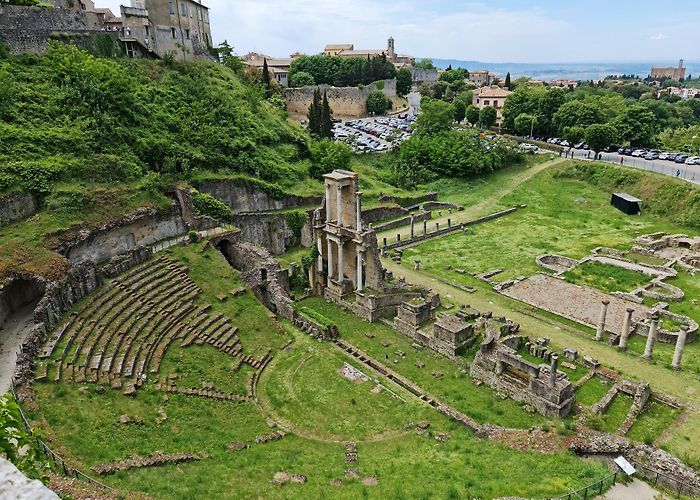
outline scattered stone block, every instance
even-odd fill
[[[546,346],[549,344],[550,340],[549,338],[542,337],[537,339],[536,343],[541,346]]]
[[[346,469],[345,472],[345,477],[351,479],[357,479],[359,478],[359,474],[357,470],[358,469]]]
[[[247,448],[249,446],[245,443],[240,441],[233,441],[229,443],[228,442],[227,448],[232,451],[240,451]]]
[[[383,347],[387,348],[392,345],[391,344],[391,343],[385,340],[382,340],[381,343]]]
[[[424,362],[420,360],[417,360],[415,364],[416,367],[420,368],[424,368],[426,366]]]
[[[413,349],[418,350],[422,350],[423,348],[423,346],[422,345],[417,343],[413,343],[412,346]]]
[[[570,370],[575,371],[577,370],[577,366],[571,363],[567,362],[563,362],[562,361],[561,366]]]
[[[447,433],[440,433],[435,436],[436,441],[441,442],[445,442],[451,439],[451,435]]]
[[[370,332],[366,332],[364,336],[370,339],[376,338],[374,334]]]
[[[374,486],[378,485],[378,478],[375,476],[368,476],[364,478],[363,477],[362,483],[363,485],[368,486]]]
[[[136,392],[136,388],[134,384],[132,383],[128,383],[125,388],[123,392],[124,396],[135,396]]]
[[[379,394],[381,393],[383,389],[382,386],[378,385],[376,385],[370,392],[373,394]]]
[[[132,423],[133,421],[129,416],[124,414],[119,417],[119,423],[123,425],[126,425]]]
[[[398,350],[397,350],[395,354],[403,358],[407,355],[406,354],[404,351]]]
[[[578,357],[578,353],[577,349],[573,348],[565,348],[563,352],[565,358],[566,358],[572,361],[576,361]]]
[[[337,479],[333,479],[330,481],[330,485],[333,486],[337,487],[342,486],[342,481],[343,480],[335,478]]]
[[[443,378],[444,377],[444,373],[439,371],[434,371],[433,373],[432,371],[432,376],[439,380]]]
[[[238,288],[237,288],[231,291],[231,295],[234,297],[238,297],[243,295],[246,293],[246,289],[242,287]]]
[[[584,365],[590,368],[597,368],[601,365],[597,359],[593,358],[590,356],[585,356],[584,355],[583,360]]]
[[[218,295],[217,298],[218,301],[223,303],[224,302],[228,299],[228,296],[224,295]]]

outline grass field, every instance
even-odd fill
[[[629,292],[641,286],[650,282],[651,278],[642,273],[628,270],[620,267],[598,262],[586,262],[573,269],[562,274],[566,280],[572,283],[596,288],[609,293],[617,291],[625,292]]]
[[[520,452],[478,438],[423,403],[399,392],[403,401],[385,390],[374,394],[375,382],[354,383],[337,373],[348,360],[333,345],[309,339],[285,322],[275,323],[249,293],[220,303],[214,298],[240,285],[238,276],[218,253],[196,245],[172,249],[170,256],[188,264],[190,277],[203,289],[202,299],[234,320],[246,351],[261,353],[272,347],[275,356],[259,382],[260,406],[251,402],[236,403],[158,392],[152,378],[131,399],[112,389],[100,395],[96,386],[64,382],[36,384],[36,397],[27,416],[44,431],[47,441],[75,467],[85,471],[98,464],[159,451],[204,453],[206,457],[198,462],[119,472],[99,479],[123,491],[141,492],[156,498],[361,498],[462,498],[467,497],[492,498],[507,495],[534,497],[555,496],[596,481],[608,473],[600,464],[563,453],[548,455]],[[452,364],[432,353],[412,351],[407,340],[385,327],[365,323],[345,313],[327,308],[325,301],[313,299],[304,304],[340,319],[344,333],[360,344],[368,328],[378,333],[373,346],[362,346],[378,355],[379,338],[392,338],[392,349],[404,349],[408,356],[394,367],[414,376],[429,389],[455,403],[481,420],[522,427],[545,423],[543,417],[528,414],[511,401],[502,400],[486,387],[477,388]],[[199,386],[202,381],[212,382],[221,390],[240,393],[246,391],[252,370],[245,367],[234,373],[232,359],[207,345],[182,348],[175,344],[167,351],[160,374],[178,373],[178,386]],[[373,487],[345,478],[344,440],[358,441],[360,477],[376,476],[380,482]],[[272,431],[266,418],[276,420],[289,434],[279,440],[256,446],[255,437]],[[270,482],[277,471],[306,474],[307,484],[276,486]],[[235,453],[226,447],[232,440],[250,443],[249,448]],[[430,421],[430,432],[419,436],[414,431],[416,422]],[[413,363],[419,355],[427,365],[420,374]],[[446,378],[438,382],[428,370],[444,370]],[[449,433],[450,440],[442,444],[434,438],[439,433]],[[137,423],[119,424],[120,416],[127,415]],[[290,337],[296,339],[290,347],[280,351]],[[341,486],[330,486],[333,479],[342,479]],[[531,482],[533,473],[546,480]]]
[[[604,381],[600,377],[596,376],[584,383],[576,392],[576,401],[586,406],[591,406],[601,400],[604,395],[610,390],[610,384]]]

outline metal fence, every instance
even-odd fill
[[[695,498],[700,498],[700,488],[684,482],[662,472],[631,460],[630,463],[636,468],[640,475],[644,476],[651,484],[661,486],[678,497],[687,496]]]
[[[62,457],[52,450],[41,440],[36,438],[36,448],[43,453],[45,457],[53,463],[56,469],[60,471],[66,476],[85,481],[90,484],[113,493],[117,493],[117,490],[96,480],[76,469],[70,467]],[[32,429],[21,408],[20,407],[19,412],[25,426],[28,430]],[[11,393],[15,401],[19,402],[15,389],[14,379],[11,383]]]
[[[586,500],[594,498],[599,495],[601,495],[609,488],[615,485],[618,473],[617,472],[602,479],[597,482],[577,490],[572,490],[567,494],[557,497],[551,500],[577,500],[581,499]]]

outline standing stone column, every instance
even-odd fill
[[[361,202],[362,192],[357,191],[359,192],[356,192],[356,228],[358,232],[362,232],[361,210]]]
[[[423,223],[423,236],[426,236],[427,234],[427,221],[424,220]]]
[[[358,247],[357,254],[357,291],[362,292],[364,287],[363,286],[363,268],[362,263],[363,259],[362,255],[362,251]]]
[[[552,353],[550,359],[551,363],[550,368],[549,382],[551,386],[555,386],[556,384],[558,364],[558,353]]]
[[[411,215],[410,222],[410,238],[413,239],[414,237],[414,225],[415,219],[414,215]]]
[[[327,238],[328,270],[327,275],[329,282],[331,278],[332,280],[333,272],[334,261],[333,256],[333,247],[331,239]]]
[[[342,283],[344,276],[344,261],[343,248],[344,244],[341,240],[338,243],[338,283]]]
[[[605,326],[608,307],[610,302],[608,299],[604,299],[602,302],[601,312],[597,328],[595,340],[599,341],[603,340],[603,338],[605,331]]]
[[[330,197],[330,186],[327,182],[325,185],[325,196],[326,204],[325,202],[326,216],[326,221],[327,223],[331,221]]]
[[[658,317],[656,314],[652,316],[648,335],[645,350],[643,357],[644,359],[651,360],[653,355],[653,349],[656,341],[658,325]]]
[[[343,217],[342,216],[342,187],[339,183],[337,186],[337,224],[339,227],[342,226]]]
[[[317,261],[317,266],[320,274],[323,270],[323,248],[322,239],[319,235],[317,242],[317,248],[319,255]]]
[[[436,232],[439,232],[440,226],[439,222],[437,223],[436,224]]]
[[[451,226],[451,219],[448,218],[447,224],[449,229]]]
[[[686,341],[688,330],[688,326],[682,325],[679,332],[677,339],[676,345],[673,358],[672,367],[675,370],[680,370],[682,357]]]
[[[631,332],[631,327],[632,315],[635,309],[631,308],[627,308],[626,311],[623,323],[622,331],[620,339],[619,348],[623,350],[627,349],[629,337]]]

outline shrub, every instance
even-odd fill
[[[346,144],[326,139],[314,142],[311,146],[311,150],[312,164],[309,170],[309,175],[313,178],[321,180],[323,175],[331,172],[337,169],[349,169],[352,156],[352,149]]]
[[[188,239],[191,244],[196,243],[198,240],[198,235],[196,231],[192,230],[188,232]]]
[[[222,223],[229,223],[233,220],[233,215],[229,207],[220,201],[208,194],[193,190],[192,193],[192,199],[195,210],[198,214],[208,216]]]
[[[44,472],[49,466],[40,460],[37,450],[34,445],[37,436],[33,431],[26,429],[21,417],[20,408],[11,395],[0,396],[0,452],[27,476],[33,479],[43,479]]]
[[[385,113],[389,106],[389,102],[383,92],[379,90],[373,92],[368,96],[367,101],[367,109],[370,114],[376,115],[380,115]]]
[[[293,210],[285,213],[285,219],[287,227],[294,236],[297,239],[301,237],[301,232],[308,219],[308,213],[302,210]]]

